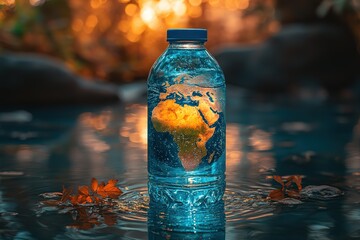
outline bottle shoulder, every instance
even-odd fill
[[[219,86],[225,84],[224,75],[219,65],[206,49],[167,49],[155,62],[151,69],[148,80],[148,84],[161,84],[165,82],[179,81],[179,77],[184,76],[188,78],[196,79],[199,85]]]

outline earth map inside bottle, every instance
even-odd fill
[[[196,187],[203,189],[200,197],[206,198],[206,188],[213,189],[217,193],[209,201],[217,201],[222,197],[225,181],[225,83],[223,74],[219,66],[203,45],[207,39],[207,31],[203,29],[170,29],[167,34],[167,38],[170,44],[166,50],[153,65],[148,80],[148,160],[149,182],[149,194],[161,198],[165,197],[157,188],[166,186],[170,189]]]

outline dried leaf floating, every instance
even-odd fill
[[[107,184],[101,183],[97,188],[96,193],[102,197],[105,198],[105,197],[109,197],[114,199],[119,197],[122,193],[122,191],[117,187],[116,186],[116,182],[117,184],[118,180],[110,179]],[[95,180],[96,182],[96,179]]]
[[[63,186],[62,196],[60,200],[62,202],[67,202],[65,201],[70,200],[71,195],[72,191],[72,189],[70,188],[68,189]]]
[[[283,189],[275,189],[277,190],[273,190],[269,193],[268,197],[272,200],[281,200],[285,198],[285,195],[283,191],[281,190]]]
[[[123,193],[120,188],[116,186],[118,180],[110,179],[106,184],[103,182],[99,183],[96,178],[92,178],[90,186],[80,186],[77,190],[77,194],[73,194],[73,190],[70,188],[63,187],[62,193],[58,193],[55,197],[59,199],[55,199],[47,200],[40,202],[46,206],[57,207],[60,209],[68,209],[74,217],[75,222],[67,227],[70,227],[84,230],[89,229],[101,224],[102,222],[109,226],[116,224],[117,220],[116,215],[113,214],[111,209],[114,205],[112,199],[116,199]],[[67,208],[71,204],[72,208]]]
[[[294,177],[293,175],[293,179],[292,181],[296,184],[299,191],[303,190],[302,189],[302,184],[301,186],[302,181],[302,177],[297,175],[295,175]]]
[[[44,200],[46,201],[42,201],[42,203],[48,206],[55,206],[53,207],[57,206],[62,202],[58,200]]]
[[[273,176],[273,179],[277,182],[283,186],[284,186],[284,183],[281,176]]]
[[[113,199],[117,198],[123,193],[120,188],[116,186],[118,180],[110,179],[106,184],[103,182],[99,183],[96,178],[92,178],[90,186],[82,186],[78,187],[77,194],[72,194],[72,189],[63,187],[62,195],[60,200],[52,201],[43,201],[44,204],[53,206],[69,202],[73,205],[85,204],[89,203],[97,205],[98,204],[103,204],[107,198]]]
[[[281,187],[281,188],[274,190],[270,191],[269,196],[268,194],[268,199],[275,201],[279,201],[285,198],[299,198],[300,196],[300,192],[302,188],[302,179],[303,177],[299,175],[283,176],[283,177],[275,175],[271,178],[282,186]],[[292,187],[295,185],[296,189]]]
[[[97,214],[89,212],[85,207],[77,207],[76,210],[77,215],[74,223],[68,226],[69,227],[75,228],[83,230],[87,230],[92,228],[96,226],[94,225],[99,225],[101,224],[99,221],[100,216]]]
[[[98,184],[99,186],[97,179],[96,178],[92,178],[91,183],[91,187],[92,191],[96,192],[98,188]]]

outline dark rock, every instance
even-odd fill
[[[87,81],[77,76],[67,69],[62,63],[50,58],[38,55],[30,54],[4,54],[0,56],[0,105],[41,105],[64,104],[82,104],[107,102],[119,100],[118,91],[117,87],[107,84],[91,81]]]
[[[249,67],[249,61],[256,50],[257,50],[258,46],[243,46],[245,47],[234,48],[234,47],[230,48],[226,48],[222,49],[214,54],[215,57],[222,69],[225,75],[226,82],[248,88],[252,87],[252,83],[249,81],[252,77]]]
[[[247,88],[268,91],[282,91],[292,89],[304,85],[311,85],[320,86],[326,88],[330,93],[338,91],[349,86],[354,83],[359,69],[359,57],[354,39],[347,29],[339,25],[319,23],[317,24],[290,24],[283,27],[278,33],[271,37],[261,45],[249,47],[226,49],[216,54],[215,57],[223,69],[227,82]]]
[[[305,199],[318,200],[330,200],[339,197],[343,195],[343,192],[337,188],[331,186],[323,185],[318,186],[312,185],[311,185],[302,189],[300,193],[301,198]]]
[[[296,24],[284,26],[281,31],[268,40],[255,52],[250,61],[250,71],[254,73],[254,80],[263,83],[268,82],[279,87],[292,85],[301,82],[313,82],[317,83],[331,91],[341,88],[346,87],[354,82],[355,72],[359,65],[355,42],[346,30],[339,26],[327,24],[316,24],[312,25]]]
[[[285,158],[284,160],[285,162],[294,164],[299,165],[306,165],[310,164],[313,159],[313,157],[311,156],[296,154],[290,156]]]

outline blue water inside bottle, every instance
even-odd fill
[[[181,30],[185,31],[185,35],[176,31],[175,37],[171,38],[169,46],[152,67],[148,80],[148,161],[150,205],[161,207],[165,209],[178,208],[184,208],[182,212],[193,211],[200,212],[221,202],[225,187],[225,83],[223,74],[219,66],[204,47],[204,39],[200,38],[201,34],[191,38],[191,31]],[[206,224],[199,224],[205,228],[212,227]],[[184,214],[184,227],[188,218]],[[182,36],[190,36],[190,39],[183,39]],[[150,223],[155,221],[148,219]]]

